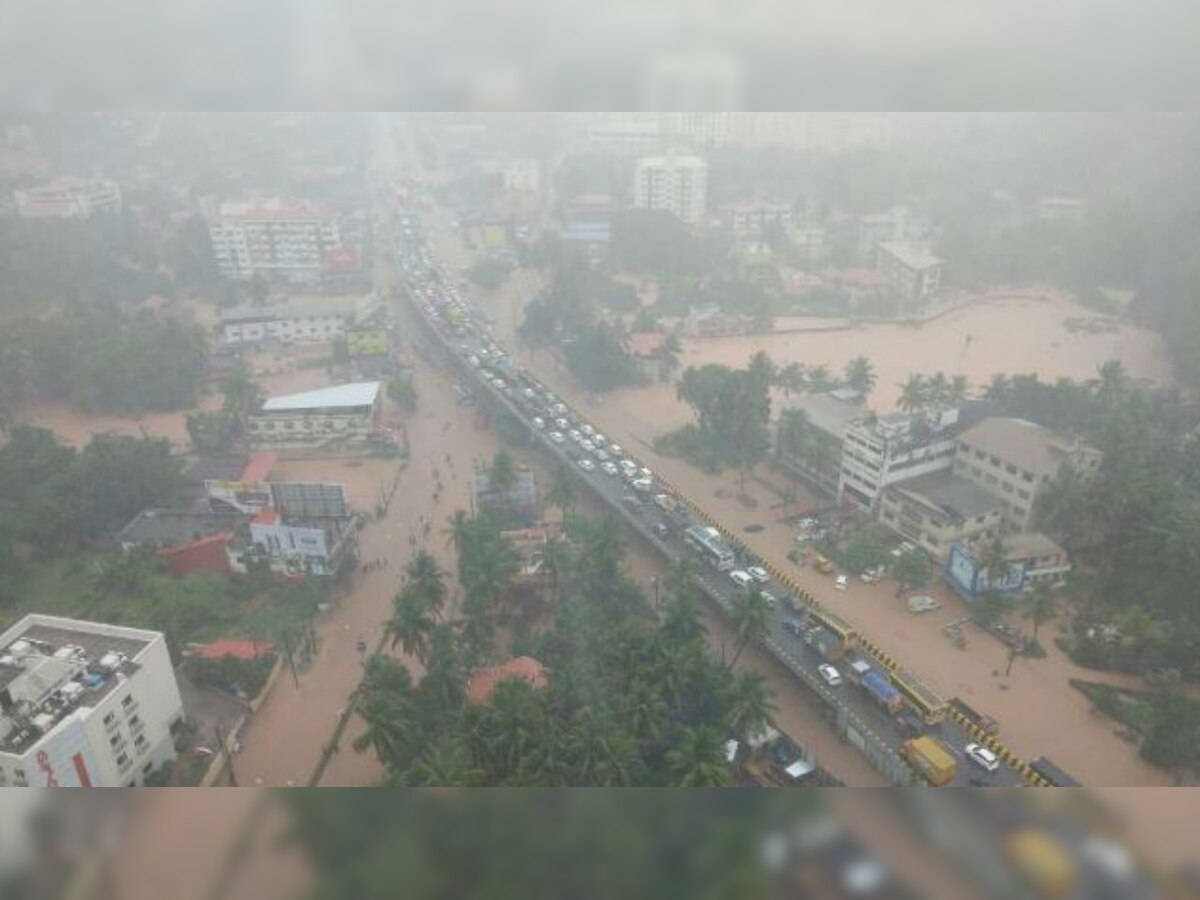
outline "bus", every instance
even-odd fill
[[[908,703],[923,719],[929,725],[934,725],[944,720],[948,711],[949,705],[933,691],[910,672],[896,670],[893,674],[893,682]]]
[[[1081,787],[1080,783],[1073,779],[1045,757],[1037,757],[1030,762],[1030,768],[1038,775],[1052,786],[1057,787]]]
[[[707,561],[720,571],[727,571],[733,568],[735,561],[735,556],[733,551],[724,540],[717,529],[707,526],[693,526],[685,531],[685,542],[692,547]]]
[[[807,611],[813,620],[819,623],[825,628],[836,636],[841,643],[843,653],[856,645],[857,635],[852,626],[838,616],[826,609],[814,606]]]

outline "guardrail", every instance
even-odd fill
[[[996,738],[962,715],[922,684],[922,692],[931,695],[922,702],[916,702],[912,693],[902,690],[906,700],[930,725],[949,717],[978,742],[993,751],[999,759],[1035,786],[1049,786],[1031,767]],[[899,754],[862,724],[853,711],[839,702],[822,682],[783,651],[771,637],[763,643],[774,657],[839,712],[839,719],[856,724],[858,732],[867,734],[876,745],[875,753],[864,754],[880,771],[896,783],[907,784],[910,780],[897,778],[896,761],[908,771]],[[486,387],[488,395],[525,425],[526,414],[491,383],[482,371],[473,368],[460,357],[445,334],[430,320],[405,288],[405,298],[420,320],[441,344],[460,371],[468,373],[475,382]],[[783,584],[806,605],[816,618],[843,622],[790,575],[765,558],[762,565],[779,583]],[[743,542],[675,486],[656,473],[655,478],[671,495],[685,503],[693,515],[717,530],[733,546],[743,553],[750,552]],[[850,645],[861,646],[895,681],[905,674],[897,660],[868,638],[852,630],[846,635],[843,628],[835,628]],[[622,505],[600,494],[625,521],[669,559],[674,558],[671,549],[640,520]],[[719,592],[697,579],[704,592],[723,609],[728,610],[732,604]],[[557,445],[540,442],[568,465],[574,461]],[[641,467],[645,462],[627,449],[625,454]]]

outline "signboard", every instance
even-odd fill
[[[107,786],[96,782],[100,776],[81,718],[70,717],[53,730],[50,738],[42,741],[37,751],[23,766],[28,786],[47,787],[80,787]]]
[[[288,517],[305,518],[340,518],[348,516],[350,512],[345,493],[345,486],[341,484],[324,483],[272,482],[269,486],[274,505],[281,515]]]
[[[209,480],[205,482],[206,493],[211,508],[216,511],[231,511],[249,514],[254,514],[271,505],[272,501],[271,483],[265,482],[254,482]]]

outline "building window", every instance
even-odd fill
[[[123,767],[129,764],[129,757],[127,753],[123,753],[117,757],[116,762],[119,767]]]
[[[981,450],[976,449],[974,452],[976,458],[982,461],[982,460],[986,459],[986,454]]]
[[[1032,483],[1034,481],[1034,477],[1033,473],[1026,471],[1022,471],[1022,477],[1024,481]]]
[[[1025,490],[1018,490],[1017,493],[1020,498],[1027,501],[1030,497],[1030,493]]]
[[[1006,493],[1013,493],[1013,486],[1007,482],[1003,482],[1001,485],[1002,490]]]
[[[115,712],[110,712],[105,715],[102,721],[104,725],[109,725],[114,721],[116,714]]]
[[[1016,475],[1018,471],[1017,466],[1010,464],[1006,464],[1005,469],[1008,474],[1012,475]]]
[[[143,766],[141,771],[143,775],[149,775],[153,768],[153,762],[149,761]]]

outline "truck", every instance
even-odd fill
[[[1078,872],[1075,862],[1054,836],[1038,828],[1024,828],[1012,834],[1006,844],[1006,853],[1014,867],[1023,878],[1035,891],[1038,896],[1052,900],[1070,895],[1077,884]]]
[[[832,662],[841,659],[846,649],[844,642],[835,634],[823,627],[818,626],[810,630],[805,641],[815,648],[821,655],[825,659]]]
[[[845,667],[848,680],[856,684],[861,684],[865,676],[872,671],[872,667],[869,661],[856,651],[847,655],[845,661]]]
[[[928,783],[934,786],[943,786],[952,782],[957,774],[957,766],[955,758],[941,742],[932,736],[927,735],[905,741],[901,746],[903,756],[916,771],[923,776]]]
[[[894,713],[898,712],[902,705],[902,697],[899,691],[891,682],[885,673],[874,669],[869,671],[862,677],[861,684],[868,695],[878,704],[889,712]]]

